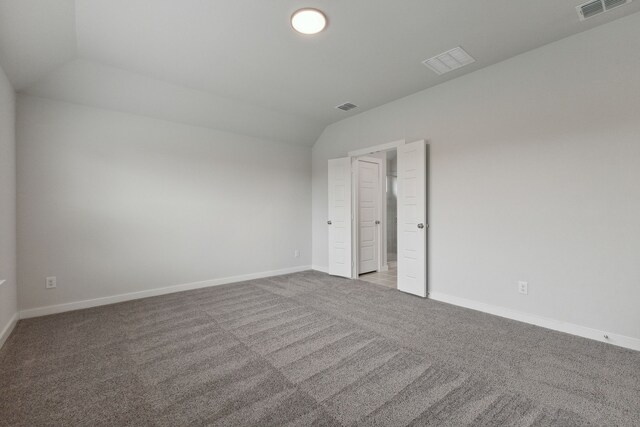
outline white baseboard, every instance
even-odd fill
[[[82,309],[128,301],[138,299],[203,288],[274,276],[304,271],[311,269],[311,266],[299,266],[284,269],[262,272],[203,281],[177,285],[160,288],[111,296],[41,307],[21,310],[19,314],[20,319],[37,317]]]
[[[1,349],[6,341],[9,337],[16,325],[18,320],[19,320],[19,313],[15,313],[3,330],[0,333],[0,349]]]
[[[640,339],[594,329],[587,327],[558,320],[526,313],[468,299],[462,298],[440,293],[429,293],[428,297],[434,300],[510,319],[574,335],[599,341],[618,346],[640,351]]]
[[[325,267],[314,265],[310,267],[312,268],[310,269],[324,273],[328,273],[328,267]]]

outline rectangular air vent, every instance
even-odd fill
[[[589,2],[581,5],[577,7],[577,11],[580,19],[582,21],[598,15],[615,8],[631,2],[633,0],[593,0]]]
[[[629,0],[604,0],[606,10],[610,10],[611,9],[625,4],[631,1]]]
[[[344,104],[334,107],[336,108],[345,111],[349,111],[358,107],[356,105],[352,103],[344,103]]]
[[[475,59],[460,47],[458,47],[423,61],[423,64],[439,75],[441,75],[475,62]]]
[[[601,0],[596,0],[583,5],[578,7],[578,11],[582,20],[590,18],[604,12],[604,6]]]

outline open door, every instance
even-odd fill
[[[356,204],[354,225],[357,229],[357,253],[357,258],[353,260],[358,264],[357,274],[362,274],[377,271],[381,265],[380,259],[382,242],[382,235],[380,226],[382,217],[381,180],[382,161],[378,158],[358,158],[356,164],[356,196],[354,200]]]
[[[423,297],[427,296],[427,233],[428,225],[426,221],[427,217],[426,144],[424,140],[399,146],[397,150],[398,190],[398,236],[397,240],[398,250],[398,290]]]
[[[352,237],[351,186],[351,158],[331,159],[328,163],[328,219],[327,223],[329,239],[329,274],[348,278],[352,278]]]

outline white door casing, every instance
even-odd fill
[[[398,147],[397,155],[398,183],[398,261],[398,290],[423,297],[427,297],[427,233],[428,229],[427,218],[427,190],[426,145],[425,141],[418,141]]]
[[[361,274],[375,271],[379,269],[380,220],[381,216],[380,185],[380,164],[376,160],[375,162],[359,159],[357,169],[358,184],[357,197],[358,221],[358,242],[359,266],[358,273]]]
[[[331,159],[328,163],[328,218],[327,223],[329,239],[329,274],[348,278],[352,278],[352,234],[351,223],[352,219],[351,204],[351,159],[347,157],[338,159]]]

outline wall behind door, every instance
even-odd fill
[[[328,126],[313,148],[313,265],[326,266],[326,158],[343,156],[348,151],[405,138],[408,142],[427,138],[430,145],[429,244],[429,291],[462,298],[615,333],[640,338],[640,180],[640,56],[628,52],[640,52],[640,14],[634,14]],[[517,280],[529,281],[529,296],[517,293]]]
[[[9,332],[13,323],[16,319],[17,310],[16,267],[16,197],[15,114],[15,98],[13,89],[1,67],[0,69],[0,280],[6,280],[4,284],[0,285],[0,346],[2,345],[3,331]]]
[[[20,95],[18,103],[18,226],[20,306],[25,309],[146,290],[187,283],[310,265],[310,148],[302,147],[138,116]],[[57,290],[45,290],[45,276],[57,276]],[[301,257],[294,258],[294,249],[300,249]]]

